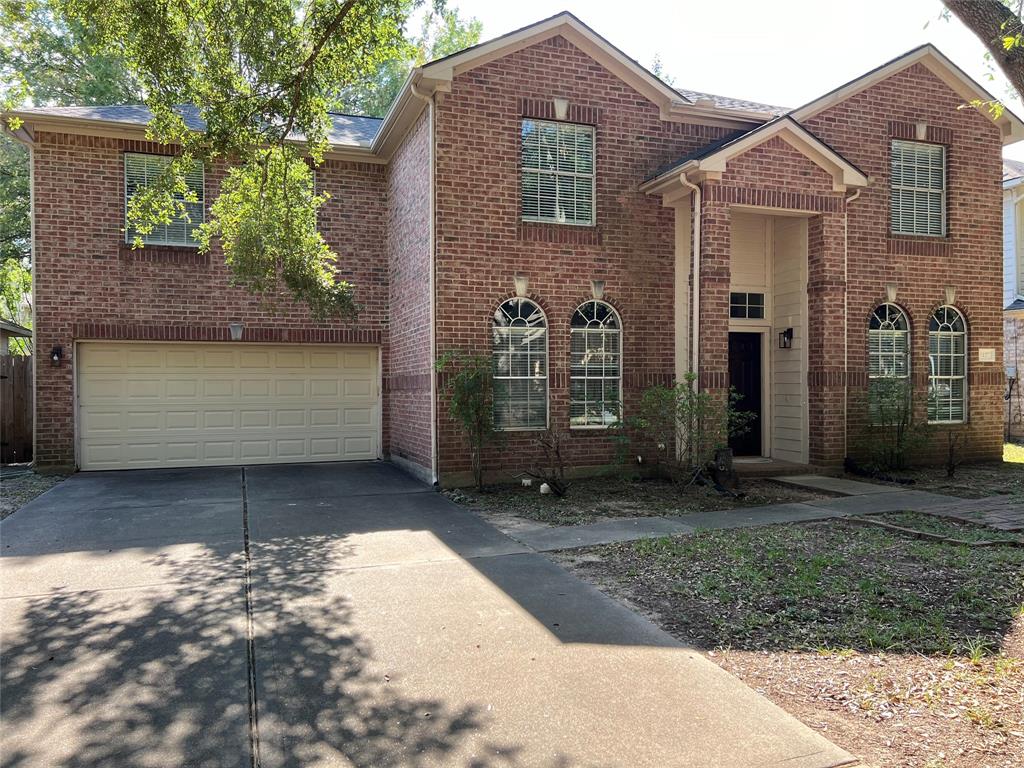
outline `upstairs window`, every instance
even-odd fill
[[[126,242],[131,242],[139,235],[144,244],[188,246],[196,246],[195,231],[204,220],[205,212],[204,177],[203,165],[197,162],[186,176],[187,187],[195,196],[195,202],[184,202],[188,219],[176,218],[167,224],[156,224],[149,234],[140,234],[126,224]],[[133,195],[153,182],[166,168],[172,158],[160,155],[125,153],[125,212],[126,218],[129,203]]]
[[[533,302],[523,298],[512,298],[500,305],[495,312],[492,323],[493,389],[494,425],[499,430],[546,429],[548,416],[547,339],[547,322],[543,311]]]
[[[570,337],[570,423],[572,427],[606,427],[617,422],[621,414],[621,326],[617,312],[605,302],[595,300],[586,302],[576,309],[571,322]]]
[[[524,119],[521,131],[521,213],[523,221],[529,221],[588,226],[595,224],[595,167],[594,156],[595,132],[592,126]]]
[[[928,143],[894,140],[891,147],[891,196],[890,200],[891,232],[897,234],[940,236],[946,235],[946,147]]]
[[[967,340],[965,319],[954,307],[944,306],[936,310],[931,319],[929,330],[929,388],[928,421],[935,423],[958,423],[966,421],[967,409]]]

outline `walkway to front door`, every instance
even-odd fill
[[[575,768],[586,766],[769,766],[824,768],[846,764],[852,758],[714,664],[550,561],[385,463],[91,473],[72,477],[2,522],[3,750],[5,766],[362,766],[377,768],[444,766]]]

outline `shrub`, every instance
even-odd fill
[[[638,446],[641,455],[645,452],[652,456],[655,471],[673,480],[692,480],[713,460],[716,450],[726,446],[730,436],[741,434],[748,428],[751,415],[736,408],[740,398],[733,390],[726,394],[699,390],[695,385],[696,380],[694,374],[687,374],[683,382],[678,382],[673,386],[656,385],[644,391],[636,414],[623,425],[630,437],[630,448]]]
[[[482,491],[484,470],[483,453],[487,444],[498,436],[494,429],[493,412],[492,365],[490,357],[483,355],[473,355],[455,350],[441,354],[436,363],[436,371],[441,372],[450,369],[442,389],[449,399],[449,413],[469,440],[472,472],[477,489]]]

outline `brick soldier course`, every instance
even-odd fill
[[[920,48],[807,106],[788,112],[779,108],[670,89],[569,14],[563,14],[417,70],[386,120],[349,118],[366,137],[339,136],[316,184],[330,194],[320,224],[363,308],[356,321],[318,323],[287,301],[273,313],[232,285],[219,251],[202,256],[193,248],[148,246],[137,252],[124,244],[124,152],[174,152],[139,140],[144,123],[43,109],[20,112],[33,154],[36,342],[43,358],[54,345],[64,348],[63,365],[37,367],[36,460],[41,466],[75,463],[74,343],[92,339],[229,342],[227,323],[244,322],[246,342],[379,344],[382,363],[382,453],[443,484],[464,481],[470,464],[466,446],[437,390],[433,360],[449,348],[489,353],[494,309],[515,292],[514,277],[526,277],[528,295],[548,316],[548,424],[568,431],[567,452],[571,465],[587,469],[611,462],[615,448],[606,429],[569,430],[569,324],[575,308],[591,298],[595,280],[622,319],[622,406],[628,415],[646,386],[670,383],[689,367],[691,234],[692,219],[672,205],[692,206],[694,185],[701,196],[699,373],[702,387],[728,388],[729,297],[733,255],[730,230],[736,209],[806,219],[807,365],[802,374],[807,463],[824,467],[841,465],[862,425],[856,403],[867,386],[867,323],[873,309],[892,295],[911,320],[911,374],[923,417],[928,384],[928,321],[935,308],[951,303],[967,318],[968,417],[950,429],[966,432],[969,459],[997,459],[1002,444],[1001,147],[1024,136],[1019,119],[961,108],[970,93],[984,93],[932,47]],[[594,226],[522,221],[520,129],[524,119],[556,120],[595,127]],[[946,147],[947,234],[939,237],[907,237],[890,233],[890,146],[893,138],[922,141]],[[661,171],[685,158],[750,139],[751,146],[724,160],[724,169],[682,178],[674,192],[654,188]],[[534,433],[509,431],[484,462],[512,473],[530,462]],[[206,168],[206,201],[214,199],[223,168]],[[775,347],[775,327],[763,340]]]

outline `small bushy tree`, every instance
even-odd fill
[[[692,373],[688,373],[682,382],[678,382],[673,386],[657,385],[644,391],[635,415],[627,420],[624,426],[634,442],[639,444],[641,454],[647,452],[654,457],[655,470],[673,480],[694,478],[712,461],[716,450],[727,445],[730,436],[741,434],[749,427],[751,414],[738,410],[739,395],[732,391],[727,394],[700,390]]]
[[[862,410],[865,416],[863,429],[860,441],[859,452],[867,463],[867,468],[873,472],[907,469],[915,452],[920,449],[931,433],[927,423],[916,414],[912,385],[909,379],[891,378],[873,379],[864,398]]]
[[[436,363],[436,370],[440,373],[446,373],[442,389],[449,399],[449,413],[467,437],[470,448],[471,466],[477,490],[483,489],[483,453],[487,444],[495,439],[493,408],[492,365],[490,357],[453,350],[440,355]]]

